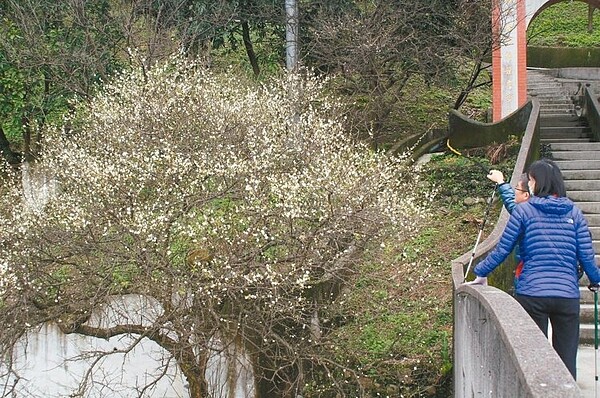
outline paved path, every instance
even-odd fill
[[[577,361],[577,383],[582,391],[582,398],[596,398],[595,391],[595,357],[594,359],[595,351],[594,346],[580,345],[579,347]],[[600,397],[600,389],[598,392],[598,397]],[[600,369],[600,363],[598,365]]]

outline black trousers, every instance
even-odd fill
[[[579,319],[580,311],[580,299],[552,298],[526,296],[522,295],[515,295],[516,299],[535,322],[547,338],[548,332],[548,320],[550,320],[552,327],[552,345],[572,375],[576,380],[576,361],[579,338],[580,323]]]

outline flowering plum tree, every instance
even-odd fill
[[[19,205],[24,190],[17,179],[7,179],[1,197],[0,278],[0,348],[9,357],[18,339],[30,329],[47,322],[56,323],[63,332],[105,338],[125,334],[154,341],[168,352],[186,377],[192,398],[207,396],[206,365],[214,339],[236,343],[252,358],[257,396],[288,396],[301,391],[311,372],[323,362],[335,367],[335,360],[319,361],[318,346],[327,333],[319,317],[320,305],[336,299],[345,279],[351,275],[367,244],[388,236],[407,237],[416,230],[426,210],[415,189],[417,175],[401,158],[375,152],[345,134],[340,103],[324,94],[322,81],[310,76],[291,75],[259,86],[233,76],[214,75],[192,62],[174,59],[149,71],[138,70],[119,76],[90,102],[80,104],[65,128],[53,127],[44,133],[43,160],[36,166],[54,175],[58,191],[39,209]],[[161,311],[143,322],[132,319],[105,325],[90,322],[90,315],[115,297],[133,293],[151,299]]]

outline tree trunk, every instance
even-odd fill
[[[188,383],[189,389],[189,394],[190,398],[208,398],[208,386],[205,377],[207,359],[204,354],[198,358],[196,363],[192,355],[185,355],[186,358],[182,358],[179,364],[182,371]]]
[[[22,157],[20,153],[14,151],[10,148],[10,144],[1,126],[0,127],[0,150],[3,156],[9,164],[14,165],[21,163]]]
[[[21,119],[21,123],[23,127],[23,154],[24,152],[26,158],[30,157],[31,153],[31,134],[29,126],[29,121],[25,115]]]
[[[588,33],[592,33],[593,31],[593,18],[594,6],[590,4],[588,4]]]
[[[463,105],[471,91],[474,89],[476,81],[481,73],[484,69],[481,59],[476,62],[473,68],[469,80],[466,87],[461,91],[454,104],[453,109],[457,110]]]
[[[250,36],[250,31],[248,21],[243,21],[242,26],[243,40],[247,54],[253,70],[255,77],[258,77],[260,73],[257,57],[254,51]]]

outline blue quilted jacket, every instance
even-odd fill
[[[515,191],[509,183],[505,183],[498,185],[497,189],[506,210],[511,214],[516,205],[515,198]]]
[[[477,276],[485,277],[506,259],[522,236],[520,254],[525,265],[523,271],[516,284],[516,294],[540,297],[579,298],[579,289],[577,271],[578,260],[583,266],[584,271],[592,283],[600,283],[600,272],[595,263],[594,251],[590,232],[581,211],[567,197],[532,197],[526,202],[515,206],[502,237],[494,250],[473,269]]]

